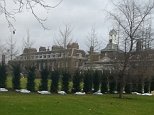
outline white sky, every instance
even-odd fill
[[[96,31],[98,34],[98,39],[103,43],[102,46],[103,49],[106,45],[108,41],[108,34],[109,32],[113,27],[112,21],[107,17],[107,13],[104,11],[111,9],[111,5],[110,0],[63,0],[63,1],[59,6],[54,9],[49,10],[47,13],[42,9],[36,9],[39,16],[43,17],[47,16],[48,18],[46,22],[45,23],[46,27],[50,27],[50,30],[44,30],[29,11],[25,11],[17,15],[16,16],[16,22],[14,22],[14,25],[16,29],[16,34],[12,37],[17,40],[16,41],[16,45],[17,49],[22,49],[23,47],[23,39],[26,39],[27,33],[28,28],[29,30],[31,42],[32,41],[34,42],[33,47],[37,48],[38,49],[40,45],[41,46],[51,46],[55,43],[52,41],[57,38],[56,36],[58,33],[59,28],[63,28],[66,24],[70,25],[73,29],[72,36],[73,40],[78,42],[80,46],[80,49],[88,50],[86,45],[85,46],[88,33],[90,32],[92,26],[95,26]],[[5,19],[3,15],[0,15],[0,40],[1,44],[5,44],[6,42],[9,38],[11,36]],[[57,0],[44,0],[47,2],[54,3],[54,1],[59,1]]]

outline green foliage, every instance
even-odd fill
[[[58,91],[58,85],[60,76],[59,71],[56,70],[52,72],[51,75],[51,83],[52,81],[50,91],[53,93],[57,93]]]
[[[105,71],[105,69],[103,72],[101,86],[101,92],[103,93],[107,93],[108,91],[108,81],[109,83],[108,79],[109,75],[109,71]]]
[[[149,91],[150,89],[150,81],[145,81],[144,84],[145,84],[144,87],[144,92],[147,93],[151,91]]]
[[[80,92],[81,90],[81,84],[80,86],[82,79],[82,75],[78,69],[73,76],[73,87],[72,92],[75,93],[76,92]]]
[[[0,66],[0,88],[5,88],[6,86],[6,78],[7,80],[6,68],[4,64],[3,64],[1,65]]]
[[[27,90],[29,90],[33,92],[34,90],[35,92],[35,67],[33,65],[31,68],[30,66],[28,70],[27,81]]]
[[[114,75],[115,74],[109,76],[109,83],[110,89],[110,93],[114,93],[115,90],[116,92],[116,81],[114,77],[113,78]]]
[[[137,89],[138,91],[136,92],[142,93],[142,83],[140,81],[138,84],[138,88]]]
[[[130,82],[128,83],[126,83],[125,90],[126,93],[129,94],[132,92],[132,83]]]
[[[100,87],[101,79],[102,72],[97,70],[94,72],[93,79],[93,84],[94,92],[97,92],[98,91]]]
[[[49,73],[47,69],[48,68],[44,68],[43,70],[42,68],[41,75],[41,83],[40,90],[44,91],[48,91],[48,77]]]
[[[15,65],[11,66],[13,67],[13,74],[12,81],[13,89],[20,89],[20,81],[21,75],[20,74],[21,70],[20,69],[20,65]]]
[[[62,71],[62,91],[65,91],[67,94],[69,90],[69,80],[71,77],[71,76],[68,72],[64,71],[63,73]]]
[[[150,91],[154,91],[154,77],[153,75],[151,82],[151,84]]]
[[[138,83],[133,83],[132,86],[132,92],[138,92]]]
[[[93,92],[92,91],[93,75],[93,72],[90,70],[86,71],[84,73],[84,81],[83,79],[84,84],[83,88],[84,92],[89,93]]]

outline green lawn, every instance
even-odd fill
[[[12,92],[7,92],[5,93],[0,93],[0,115],[153,115],[154,113],[154,96],[141,96],[125,95],[125,99],[121,99],[115,98],[118,96],[116,95],[105,95],[101,96],[89,95],[82,96],[70,95],[63,95],[65,96],[57,95],[52,95],[54,94],[48,95],[30,94],[24,94]]]

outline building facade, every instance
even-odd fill
[[[81,66],[84,66],[86,59],[86,54],[84,50],[79,49],[79,47],[78,43],[67,44],[67,49],[62,48],[64,47],[54,45],[51,50],[44,47],[40,47],[38,52],[35,48],[25,48],[23,52],[24,53],[19,56],[18,56],[13,60],[8,63],[12,64],[16,63],[20,64],[21,67],[23,71],[29,66],[35,66],[37,70],[41,70],[46,67],[47,68],[52,71],[57,70],[55,69],[59,69],[64,70],[65,69],[68,71],[72,73]]]

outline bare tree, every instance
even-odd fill
[[[57,40],[55,41],[57,45],[62,47],[64,51],[63,52],[63,57],[64,71],[66,72],[67,71],[68,59],[68,53],[69,49],[68,51],[67,46],[68,45],[72,42],[72,29],[70,25],[65,25],[64,29],[60,28],[59,29],[59,39],[55,39]]]
[[[56,44],[63,47],[65,49],[67,49],[67,45],[72,42],[72,29],[70,25],[65,25],[64,29],[60,28],[59,29],[59,39],[56,40]]]
[[[1,41],[0,43],[0,64],[2,61],[2,54],[3,56],[6,52],[5,53],[4,43],[3,45]]]
[[[10,60],[11,60],[17,55],[18,51],[15,46],[16,46],[16,41],[14,39],[14,35],[11,34],[11,36],[8,41],[7,43],[8,47],[7,50]]]
[[[153,58],[150,56],[151,48],[152,43],[151,45],[151,43],[154,39],[153,40],[153,35],[151,25],[152,25],[151,18],[149,21],[149,24],[146,24],[146,26],[143,25],[143,30],[145,31],[141,31],[141,40],[140,38],[137,42],[136,48],[137,50],[136,52],[137,62],[136,66],[137,64],[136,71],[138,76],[140,76],[140,83],[142,88],[141,90],[143,94],[144,92],[145,80],[148,81],[148,88],[149,86],[148,90],[150,93],[150,80],[152,79],[150,79],[153,73],[152,70],[153,68],[151,64],[151,61],[149,61]]]
[[[124,58],[123,62],[121,66],[122,66],[119,74],[120,78],[120,89],[119,98],[122,98],[123,96],[123,92],[125,83],[125,79],[127,72],[130,60],[130,59],[132,56],[131,52],[133,51],[134,45],[135,44],[137,39],[141,39],[142,38],[138,38],[139,34],[140,34],[140,30],[142,30],[142,24],[148,21],[149,16],[151,13],[154,7],[154,1],[152,0],[151,2],[151,0],[140,3],[139,1],[131,0],[120,0],[120,2],[116,4],[114,3],[115,8],[116,6],[116,12],[109,12],[109,13],[114,20],[120,27],[120,33],[121,37],[120,40],[123,41],[124,45]]]
[[[86,43],[89,50],[89,54],[90,68],[92,68],[93,60],[95,53],[95,51],[98,51],[100,49],[101,43],[98,39],[98,35],[94,26],[92,27],[91,28],[91,29],[87,36]]]
[[[0,15],[4,15],[5,18],[8,24],[8,27],[11,28],[12,31],[12,28],[14,33],[15,31],[15,27],[14,29],[13,21],[17,20],[15,19],[15,15],[22,12],[26,9],[26,10],[30,10],[34,17],[41,25],[44,29],[48,29],[44,26],[44,21],[48,20],[47,19],[46,17],[42,19],[42,18],[37,15],[35,8],[39,9],[40,7],[46,10],[50,10],[49,9],[57,7],[63,0],[58,0],[57,2],[59,3],[57,3],[53,6],[52,7],[50,3],[43,0],[0,0]]]
[[[92,27],[90,31],[87,36],[87,41],[86,39],[87,46],[90,50],[91,47],[93,47],[93,51],[96,51],[100,49],[101,43],[98,39],[98,33],[96,31],[95,27]]]
[[[30,33],[28,28],[27,32],[27,36],[26,40],[23,40],[23,45],[24,47],[23,52],[25,55],[27,59],[26,59],[25,63],[27,67],[28,68],[32,66],[32,62],[31,57],[34,52],[34,50],[36,49],[32,48],[32,44],[33,46],[34,42],[32,42],[30,38]]]
[[[26,40],[23,40],[24,49],[25,48],[26,48],[30,49],[34,43],[30,40],[30,33],[28,28],[27,32],[27,36]]]

